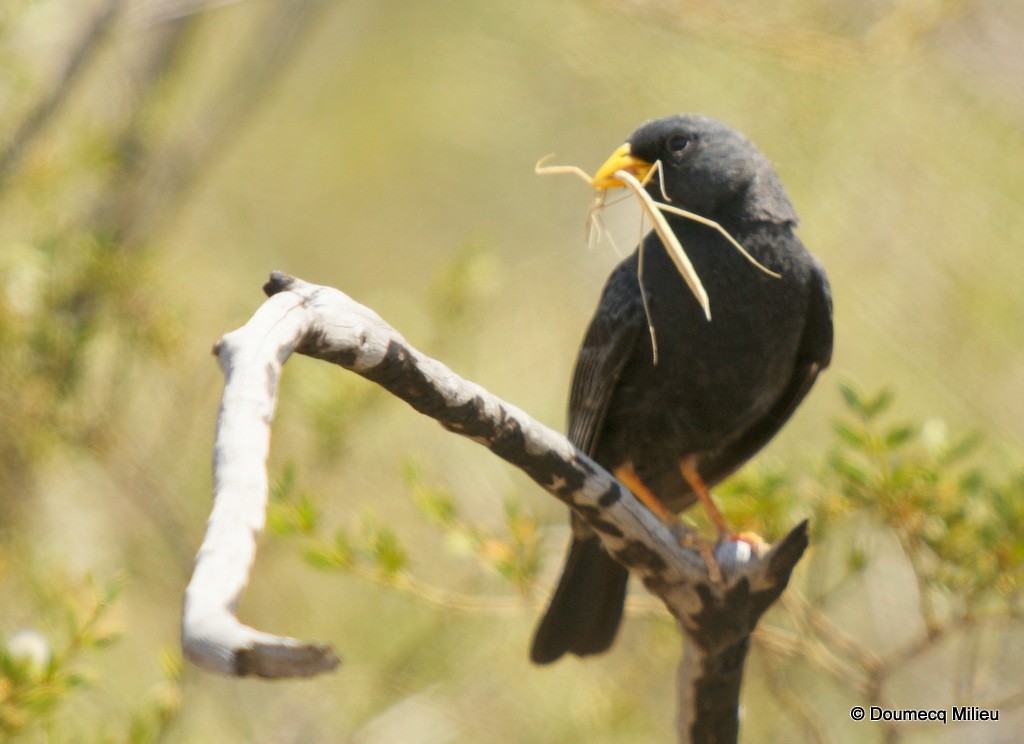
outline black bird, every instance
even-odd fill
[[[719,222],[758,262],[781,275],[775,279],[753,265],[714,228],[672,214],[666,216],[708,293],[713,318],[709,321],[654,232],[611,273],[578,353],[569,399],[568,428],[570,441],[612,472],[656,513],[681,512],[700,499],[711,501],[706,491],[737,469],[778,432],[830,361],[833,341],[831,292],[823,268],[794,234],[798,218],[771,164],[745,137],[718,121],[703,116],[679,115],[648,122],[639,127],[593,178],[598,189],[623,185],[613,174],[622,169],[641,179],[659,162],[664,178],[651,177],[646,190],[656,200]],[[603,652],[612,644],[622,617],[628,573],[604,551],[598,539],[579,519],[572,518],[573,537],[559,583],[535,634],[530,656],[535,663],[551,663],[567,652],[582,656]],[[640,250],[643,254],[643,286],[659,352],[655,362],[637,271]]]

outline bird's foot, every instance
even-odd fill
[[[766,540],[756,533],[748,531],[731,535],[728,539],[732,542],[739,542],[748,544],[751,551],[754,556],[759,557],[767,553],[771,546]]]
[[[680,545],[685,548],[696,550],[706,565],[711,583],[718,586],[724,583],[723,566],[728,567],[736,564],[748,562],[752,557],[759,558],[767,554],[771,547],[765,540],[755,533],[747,532],[736,534],[720,533],[717,540],[713,542],[679,523],[677,533]]]
[[[693,549],[699,553],[705,564],[712,584],[719,585],[723,583],[723,575],[718,560],[715,555],[716,546],[699,534],[692,532],[687,532],[681,537],[680,542],[683,547]]]

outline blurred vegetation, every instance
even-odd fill
[[[792,718],[805,741],[830,742],[839,715],[818,708],[826,683],[832,695],[848,696],[849,705],[926,708],[970,704],[1008,715],[1024,707],[1024,686],[997,653],[981,651],[980,640],[996,647],[1018,641],[1024,606],[1024,469],[996,479],[970,457],[979,439],[973,435],[951,440],[940,422],[891,424],[886,414],[894,399],[888,390],[866,397],[848,384],[840,386],[846,413],[834,422],[835,442],[812,472],[816,477],[750,467],[720,490],[726,514],[733,526],[778,539],[800,518],[809,518],[814,529],[812,557],[782,600],[783,611],[772,614],[755,633],[757,657],[779,709]],[[543,609],[548,587],[538,585],[538,525],[517,501],[506,501],[506,526],[502,532],[461,520],[453,494],[424,482],[419,466],[406,463],[405,474],[411,498],[440,532],[450,552],[504,578],[518,591],[513,595],[464,596],[415,576],[401,535],[364,514],[355,540],[344,526],[326,537],[316,497],[295,490],[296,468],[286,467],[276,488],[269,525],[279,535],[302,536],[304,561],[318,569],[350,573],[452,610],[500,615],[517,608]],[[897,590],[890,576],[895,572],[905,572],[916,580],[916,595],[899,614],[898,627],[886,628],[884,638],[864,638],[865,613],[849,614],[849,607],[886,601],[886,594]],[[899,676],[918,663],[943,672],[944,680],[921,696],[899,689]],[[666,613],[653,598],[633,598],[632,613],[664,618]],[[891,724],[882,733],[886,740],[902,741],[906,732]],[[968,649],[952,655],[943,645],[951,639]],[[838,740],[855,739],[856,724]],[[698,516],[708,534],[711,525]]]
[[[100,653],[118,640],[119,633],[106,625],[109,613],[122,588],[122,582],[116,577],[100,588],[86,576],[85,591],[64,583],[54,582],[55,574],[47,574],[47,584],[38,587],[39,623],[57,626],[48,637],[37,630],[25,629],[0,640],[0,735],[5,740],[128,742],[142,744],[161,741],[174,722],[180,708],[181,657],[177,651],[162,651],[160,659],[164,681],[148,693],[146,698],[125,720],[114,723],[94,723],[92,730],[84,730],[73,722],[83,711],[82,696],[96,698],[102,693],[103,679],[97,679],[94,671],[83,665],[81,656]],[[62,645],[57,648],[54,643],[58,638]],[[78,594],[88,594],[84,600]]]
[[[179,664],[176,648],[180,600],[209,507],[209,454],[220,381],[209,347],[260,303],[259,286],[273,268],[339,287],[377,310],[416,345],[551,425],[560,427],[574,351],[615,253],[604,245],[587,254],[581,236],[589,196],[573,179],[536,179],[531,166],[543,154],[592,168],[643,119],[683,110],[712,114],[742,129],[774,160],[805,222],[800,235],[828,268],[836,297],[837,351],[833,369],[770,449],[719,490],[733,520],[775,539],[798,518],[811,518],[815,542],[792,594],[759,634],[745,695],[745,741],[993,741],[1023,727],[1021,589],[1024,422],[1024,265],[1018,257],[1024,226],[1024,7],[1016,0],[571,1],[404,3],[249,0],[5,0],[0,16],[0,737],[21,741],[646,741],[670,738],[677,636],[659,609],[638,592],[619,644],[604,658],[537,671],[526,663],[527,639],[567,540],[564,514],[521,475],[418,417],[362,380],[306,359],[292,359],[282,387],[272,466],[278,477],[270,525],[289,538],[265,540],[242,616],[276,632],[335,639],[346,660],[336,676],[278,684],[219,679]],[[894,706],[989,705],[1002,708],[999,724],[853,725],[848,708],[866,700]],[[623,210],[607,219],[621,246],[634,240],[635,216]],[[109,587],[93,587],[86,575],[123,577]]]

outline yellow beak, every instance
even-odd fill
[[[591,185],[598,189],[606,189],[624,187],[623,182],[615,177],[616,171],[623,170],[633,175],[642,182],[650,171],[654,164],[635,157],[630,154],[630,145],[627,143],[617,149],[599,169],[591,181]]]

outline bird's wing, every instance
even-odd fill
[[[623,368],[632,354],[638,336],[644,329],[644,317],[636,287],[636,277],[621,266],[609,280],[597,309],[585,335],[577,357],[569,398],[568,417],[568,437],[578,448],[589,455],[593,455],[599,441],[613,393]]]
[[[701,475],[710,483],[719,482],[733,472],[758,451],[776,434],[810,390],[818,375],[831,361],[833,342],[833,320],[831,290],[823,268],[812,256],[809,283],[810,292],[805,324],[793,372],[789,384],[773,406],[738,439],[720,451],[702,459],[700,466]]]

